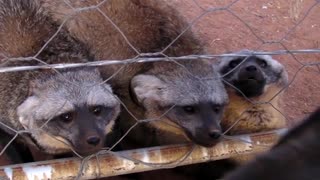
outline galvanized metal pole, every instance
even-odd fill
[[[178,166],[198,163],[222,159],[255,153],[259,153],[265,151],[276,142],[280,134],[286,131],[284,129],[256,134],[237,136],[233,136],[235,140],[225,140],[219,143],[215,146],[211,148],[206,148],[189,144],[156,147],[109,153],[99,155],[98,158],[94,157],[90,159],[85,163],[80,158],[70,158],[39,162],[0,167],[0,179],[28,180],[41,179],[74,179],[80,175],[81,175],[81,179],[91,179],[101,177],[107,177],[138,172],[147,171]]]

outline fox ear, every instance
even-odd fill
[[[141,104],[145,106],[150,103],[156,101],[160,101],[162,97],[163,93],[165,89],[165,83],[155,76],[151,75],[136,75],[131,81],[131,89],[137,102],[137,103]]]
[[[34,114],[35,110],[39,103],[41,103],[37,97],[35,96],[29,96],[22,104],[18,106],[17,110],[17,114],[19,118],[19,121],[24,128],[27,129],[31,129],[32,120],[34,119]]]

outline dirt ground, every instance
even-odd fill
[[[226,10],[213,11],[226,6],[235,1],[225,0],[166,0],[171,3],[187,18],[190,23],[200,15],[209,10],[211,10],[192,25],[192,28],[204,42],[207,48],[208,54],[219,54],[242,49],[251,49],[261,51],[292,50],[305,49],[320,49],[320,6],[319,1],[311,0],[294,0],[290,1],[282,0],[271,0],[273,1],[261,0],[254,1],[246,0],[241,0],[237,1]],[[314,54],[304,54],[296,54],[274,55],[273,57],[283,63],[288,71],[290,84],[286,90],[284,96],[283,113],[288,121],[291,126],[320,105],[320,66],[303,67],[305,66],[302,64],[320,62],[320,53]]]

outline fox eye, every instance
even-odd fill
[[[196,110],[195,111],[195,107],[191,106],[184,106],[182,107],[184,111],[185,112],[189,114],[194,114]]]
[[[267,67],[267,62],[264,60],[260,60],[259,63],[259,65],[263,68]]]
[[[235,59],[237,60],[232,60],[229,64],[230,69],[231,68],[235,68],[241,61],[241,59]]]
[[[215,113],[219,113],[221,111],[222,107],[218,106],[215,106],[214,105],[213,110]]]
[[[103,106],[99,105],[91,107],[91,110],[90,111],[96,116],[100,116],[103,110]]]
[[[66,113],[59,115],[60,122],[61,121],[65,123],[69,123],[73,121],[73,114],[71,112],[67,112],[69,113]]]

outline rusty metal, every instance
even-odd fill
[[[106,177],[158,169],[171,167],[198,163],[241,156],[253,153],[259,153],[265,151],[274,144],[282,133],[286,131],[286,129],[280,129],[280,130],[248,135],[234,136],[234,140],[225,140],[219,143],[215,146],[211,148],[206,148],[189,144],[156,147],[109,153],[99,155],[99,158],[92,158],[83,164],[80,158],[70,158],[39,162],[30,163],[7,166],[0,167],[0,179],[12,179],[17,180],[32,179],[75,179],[79,174],[81,165],[83,165],[81,176],[81,179],[91,179],[99,177]],[[191,148],[193,152],[189,152]]]

